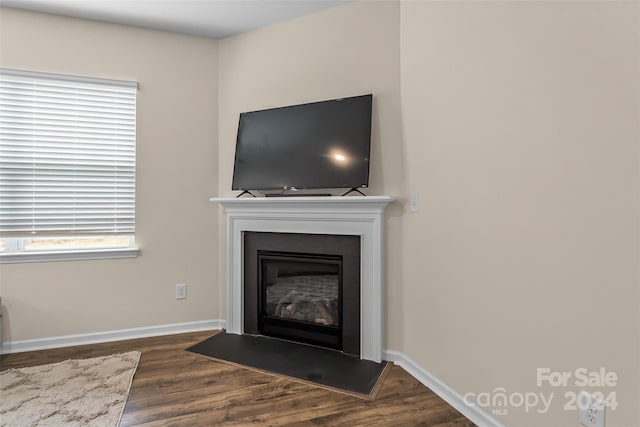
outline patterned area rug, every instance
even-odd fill
[[[58,363],[26,368],[10,369],[0,373],[0,426],[85,426],[118,427],[140,356],[139,351],[119,354],[82,360],[69,360]]]

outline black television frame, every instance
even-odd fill
[[[282,195],[287,191],[307,190],[348,188],[352,189],[347,194],[352,191],[358,191],[357,188],[368,188],[370,172],[370,164],[373,106],[373,94],[366,94],[312,102],[265,109],[240,113],[238,124],[238,129],[234,157],[234,166],[232,182],[232,190],[242,191],[242,193],[253,191],[264,192],[280,191]],[[241,132],[241,128],[244,116],[252,114],[285,110],[294,110],[316,105],[327,105],[346,100],[356,100],[361,99],[368,100],[368,114],[366,126],[366,132],[362,134],[366,136],[366,157],[364,157],[366,163],[366,167],[360,171],[365,182],[353,182],[354,185],[345,184],[337,186],[317,185],[310,185],[306,184],[302,185],[272,186],[252,186],[236,185],[236,181],[238,166],[238,156]],[[365,150],[361,150],[360,154],[365,154]],[[263,193],[267,195],[275,195],[272,193]]]

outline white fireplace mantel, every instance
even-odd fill
[[[385,207],[395,199],[389,196],[350,196],[344,197],[333,196],[329,197],[270,197],[248,198],[211,198],[210,202],[219,203],[225,208],[227,218],[227,332],[237,334],[244,333],[243,294],[243,231],[263,232],[354,235],[361,237],[361,340],[360,344],[361,358],[378,362],[382,360],[384,326],[383,319],[383,268],[384,264],[383,221]]]

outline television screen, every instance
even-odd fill
[[[276,190],[334,188],[354,188],[367,187],[368,183],[371,130],[372,94],[243,113],[240,114],[237,137],[232,190]]]

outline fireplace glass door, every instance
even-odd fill
[[[341,349],[341,323],[342,257],[333,255],[304,254],[258,251],[259,275],[259,329],[262,334]]]

